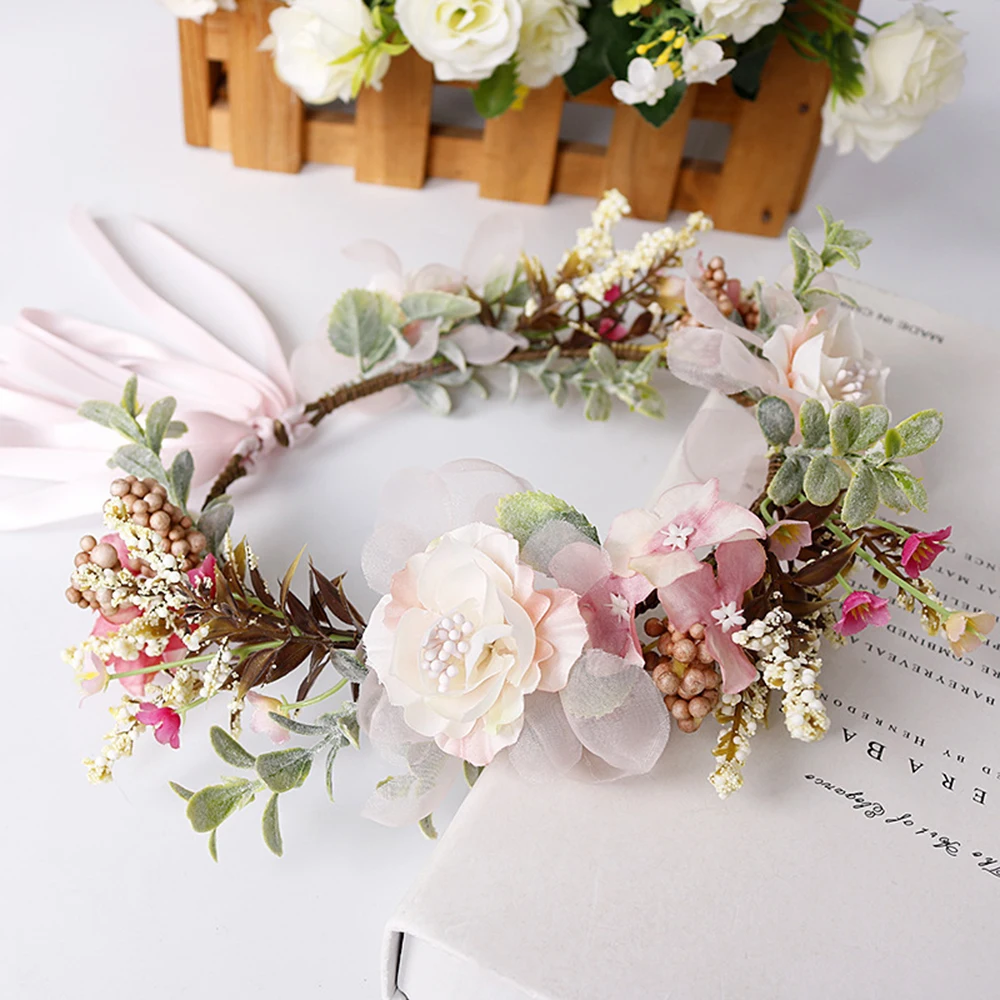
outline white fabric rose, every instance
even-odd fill
[[[214,13],[218,10],[235,10],[237,6],[236,0],[159,0],[171,12],[179,18],[200,21],[203,16]]]
[[[367,662],[384,686],[389,703],[402,708],[405,722],[415,733],[434,739],[441,751],[481,766],[489,763],[500,749],[513,744],[522,730],[526,696],[536,691],[556,692],[566,687],[572,666],[581,655],[588,633],[574,593],[565,589],[535,590],[534,571],[519,560],[519,545],[511,535],[494,526],[475,523],[450,531],[408,560],[404,569],[393,576],[391,590],[376,606],[364,635]]]
[[[363,33],[371,41],[377,34],[368,8],[362,0],[293,0],[290,6],[274,9],[269,18],[271,33],[260,47],[273,51],[275,70],[279,78],[308,103],[323,104],[336,100],[347,101],[352,98],[354,80],[363,60],[361,55],[342,63],[336,62],[362,44]],[[383,53],[372,65],[366,84],[378,90],[389,67],[390,57]]]
[[[714,85],[717,81],[729,73],[736,65],[736,60],[731,58],[723,58],[723,48],[716,42],[705,38],[691,45],[685,45],[682,51],[682,70],[685,81],[689,84],[701,83]]]
[[[758,33],[762,28],[779,20],[784,12],[786,0],[682,0],[682,6],[698,16],[701,26],[706,33],[719,33],[731,37],[737,42],[745,42]]]
[[[643,57],[636,57],[630,61],[627,72],[627,80],[616,80],[612,85],[612,93],[615,98],[625,104],[634,105],[644,103],[651,106],[657,104],[664,96],[667,90],[674,82],[674,73],[667,64],[656,68],[651,61]]]
[[[420,56],[433,64],[436,77],[441,81],[456,80],[478,81],[488,78],[496,67],[506,62],[517,49],[522,20],[522,6],[520,0],[396,0],[395,15],[406,37]]]
[[[839,153],[849,153],[857,145],[874,163],[882,160],[899,143],[919,131],[928,116],[957,97],[963,82],[966,59],[960,43],[965,33],[954,26],[946,15],[932,7],[918,3],[901,18],[875,32],[862,56],[864,96],[852,103],[831,95],[824,106],[823,142],[837,145]]]
[[[570,69],[575,61],[577,52],[587,41],[586,31],[580,23],[578,7],[567,0],[522,0],[523,19],[517,52],[518,58],[518,78],[521,83],[532,88],[541,88]]]

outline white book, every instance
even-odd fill
[[[954,657],[943,640],[925,636],[915,617],[897,609],[890,627],[865,630],[842,650],[826,649],[823,684],[832,726],[824,741],[810,745],[790,740],[774,702],[770,728],[755,736],[742,790],[721,802],[705,779],[713,766],[714,724],[688,736],[675,731],[655,771],[646,777],[604,784],[526,784],[502,760],[488,767],[386,929],[384,997],[411,1000],[595,1000],[745,998],[996,998],[1000,993],[1000,647],[997,637],[966,658]],[[852,281],[865,341],[891,368],[889,402],[897,419],[932,405],[946,414],[946,431],[925,461],[931,516],[906,515],[926,528],[954,524],[953,548],[939,558],[930,577],[950,606],[996,612],[1000,605],[1000,484],[995,457],[1000,408],[1000,344],[993,333]],[[584,510],[587,498],[569,497]],[[642,499],[622,497],[623,508]]]

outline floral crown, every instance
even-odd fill
[[[923,575],[946,545],[951,528],[922,532],[891,519],[928,502],[910,459],[934,445],[942,430],[942,415],[928,408],[896,423],[882,400],[887,371],[858,340],[850,297],[838,291],[828,268],[843,260],[856,267],[869,238],[823,212],[825,243],[817,250],[798,229],[789,232],[793,269],[786,285],[742,284],[716,256],[678,275],[682,255],[711,224],[698,213],[681,229],[646,233],[632,249],[616,249],[612,234],[628,203],[611,190],[553,273],[523,253],[513,266],[480,250],[462,273],[436,265],[406,276],[391,250],[368,242],[352,251],[381,268],[373,287],[347,291],[331,309],[328,340],[308,346],[300,367],[338,387],[306,403],[292,396],[283,359],[270,378],[228,354],[196,402],[166,396],[142,408],[132,373],[120,402],[86,401],[78,412],[127,438],[109,462],[121,470],[103,507],[106,534],[82,537],[66,597],[95,616],[91,633],[66,654],[87,696],[120,686],[114,727],[87,766],[91,780],[104,783],[144,733],[177,750],[188,712],[225,705],[210,742],[236,774],[195,792],[175,784],[194,830],[207,833],[215,857],[217,827],[261,795],[267,847],[280,855],[279,801],[320,764],[332,799],[334,761],[364,736],[401,766],[375,788],[367,813],[384,824],[416,823],[433,836],[432,814],[460,773],[470,783],[501,753],[529,781],[564,775],[603,780],[648,772],[662,755],[672,728],[691,734],[712,718],[719,726],[710,781],[723,798],[740,787],[753,735],[777,691],[788,735],[807,742],[821,739],[829,725],[818,681],[822,646],[888,623],[892,601],[963,654],[979,645],[995,623],[993,615],[949,609]],[[487,387],[483,374],[507,373],[512,394],[526,378],[539,384],[557,405],[576,392],[589,419],[606,419],[616,399],[646,416],[660,417],[663,403],[652,377],[660,369],[731,397],[740,420],[755,416],[759,433],[745,466],[762,470],[757,495],[747,507],[723,498],[717,478],[668,488],[650,508],[631,509],[615,518],[604,540],[581,511],[487,462],[469,459],[432,471],[400,472],[389,484],[362,560],[366,580],[382,596],[367,622],[346,593],[342,575],[329,576],[310,563],[305,593],[292,589],[302,552],[271,588],[247,540],[233,542],[230,488],[269,451],[280,453],[338,408],[406,390],[442,414],[463,389]],[[189,367],[130,342],[133,351],[112,370],[139,369],[155,385],[193,377]],[[250,412],[205,420],[209,384],[218,397],[228,380],[253,396]],[[248,712],[250,729],[279,745],[255,755],[238,741]],[[300,678],[294,702],[261,691],[292,673]],[[695,442],[706,456],[732,458],[735,436],[724,443]],[[217,473],[199,509],[190,502],[191,485]],[[84,351],[86,338],[52,322],[67,340],[60,350]],[[37,349],[56,342],[33,313]],[[219,458],[221,427],[232,456]],[[189,424],[192,448],[176,450]]]

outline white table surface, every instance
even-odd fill
[[[381,926],[432,848],[415,830],[388,830],[359,819],[357,810],[385,767],[366,751],[338,764],[338,803],[329,806],[319,781],[283,801],[286,857],[273,859],[260,842],[257,806],[225,825],[220,836],[220,863],[214,866],[165,781],[207,784],[225,769],[206,746],[207,715],[188,724],[179,754],[146,741],[136,759],[122,763],[114,787],[90,788],[79,761],[96,750],[109,721],[97,698],[83,706],[58,652],[87,631],[88,621],[61,598],[79,535],[98,526],[95,519],[0,537],[0,616],[3,626],[2,743],[6,767],[0,816],[0,996],[22,999],[70,996],[83,1000],[134,991],[148,997],[272,997],[281,989],[307,996],[376,997]],[[317,334],[336,294],[366,276],[338,258],[343,244],[371,235],[393,243],[410,266],[433,260],[457,263],[474,224],[501,209],[522,219],[532,249],[552,263],[589,212],[586,200],[560,196],[546,209],[480,201],[472,184],[432,181],[422,193],[355,185],[349,169],[309,166],[298,177],[236,170],[225,155],[183,145],[174,23],[155,0],[53,0],[0,4],[0,323],[32,304],[142,331],[147,328],[84,255],[66,228],[70,207],[80,203],[101,217],[135,213],[156,223],[239,280],[262,303],[288,347]],[[375,601],[355,568],[379,486],[394,468],[474,455],[494,460],[584,508],[604,528],[617,511],[645,500],[667,462],[670,443],[699,400],[697,392],[671,386],[673,430],[618,411],[608,425],[586,426],[574,404],[559,412],[533,392],[516,405],[468,400],[444,421],[411,407],[348,433],[330,421],[307,447],[282,459],[279,476],[240,484],[237,527],[250,535],[270,576],[277,576],[306,539],[318,564],[332,573],[351,568],[352,592],[366,611]],[[970,30],[968,83],[960,100],[881,166],[822,153],[808,197],[870,231],[877,240],[865,256],[864,280],[988,325],[995,324],[994,266],[1000,207],[995,187],[1000,144],[996,118],[996,0],[961,0],[959,23]],[[703,243],[745,278],[775,274],[786,262],[784,242],[717,233]],[[903,8],[896,0],[878,0],[866,8],[885,17]],[[818,219],[809,211],[797,223],[815,237]],[[642,224],[623,225],[623,238],[635,238]]]

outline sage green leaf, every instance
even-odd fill
[[[830,417],[830,437],[834,456],[841,456],[849,454],[853,451],[860,435],[861,429],[861,415],[859,407],[854,403],[843,401],[835,404]]]
[[[816,274],[824,269],[823,261],[819,253],[815,250],[806,236],[797,227],[790,227],[788,234],[788,241],[794,266],[794,292],[799,293],[806,289]]]
[[[145,436],[142,429],[132,415],[121,407],[105,401],[96,400],[83,402],[77,409],[79,416],[114,430],[133,441],[141,444],[145,444]]]
[[[356,749],[360,749],[360,727],[355,706],[353,704],[349,704],[337,714],[337,724],[340,731],[348,743]]]
[[[801,405],[799,413],[799,422],[803,437],[803,445],[808,448],[824,448],[829,442],[829,419],[825,408],[819,401],[813,398],[806,398]]]
[[[565,403],[567,396],[566,380],[561,373],[554,371],[543,371],[539,377],[539,382],[548,395],[550,399],[557,407],[561,407]]]
[[[326,789],[330,802],[334,802],[334,765],[340,746],[335,744],[331,746],[326,758],[325,769]]]
[[[425,380],[408,383],[409,387],[425,407],[438,416],[446,416],[451,412],[452,406],[451,398],[447,390],[441,385],[432,381]]]
[[[168,473],[168,491],[172,502],[179,507],[186,511],[190,488],[194,470],[194,462],[190,451],[185,449],[179,452],[175,456]]]
[[[399,304],[409,322],[427,319],[441,318],[446,324],[477,316],[480,312],[480,305],[475,301],[465,296],[442,291],[413,292],[403,296]]]
[[[175,398],[168,396],[156,401],[149,406],[146,417],[145,427],[147,444],[154,453],[159,455],[164,438],[177,404]]]
[[[795,418],[790,406],[786,401],[776,396],[766,396],[758,404],[756,410],[757,421],[768,443],[773,446],[783,446],[788,444],[795,430]]]
[[[796,501],[803,491],[804,480],[807,460],[801,456],[794,455],[786,459],[772,480],[768,488],[768,495],[773,502],[780,506],[784,506]]]
[[[368,668],[355,656],[343,650],[336,649],[331,652],[330,659],[331,664],[338,673],[352,683],[361,684],[368,675]]]
[[[844,500],[842,514],[844,521],[848,528],[854,530],[870,522],[877,512],[879,505],[879,492],[874,472],[866,462],[861,461],[855,470],[855,474]]]
[[[902,446],[902,438],[895,428],[891,428],[886,432],[883,443],[884,450],[887,458],[891,459],[898,454]]]
[[[927,511],[928,498],[926,491],[920,479],[915,476],[906,466],[893,464],[883,467],[890,472],[911,503],[921,511]]]
[[[260,755],[256,760],[257,774],[273,792],[285,792],[301,786],[309,775],[312,763],[312,752],[304,748],[290,748],[281,750],[271,751]]]
[[[209,834],[208,843],[208,849],[210,856],[214,862],[218,863],[217,840],[217,829],[213,829]]]
[[[187,816],[195,832],[208,832],[214,830],[231,815],[252,801],[259,787],[257,782],[247,779],[232,779],[222,784],[209,786],[195,793],[188,802]]]
[[[465,373],[468,367],[468,363],[464,353],[454,340],[446,339],[442,339],[439,344],[439,353],[445,357],[460,373]]]
[[[166,473],[158,456],[145,445],[134,443],[121,446],[114,454],[109,464],[141,479],[152,478],[157,482],[165,484],[167,480]]]
[[[343,294],[334,306],[329,319],[328,333],[331,343],[339,353],[357,359],[361,373],[367,373],[374,365],[390,356],[395,348],[397,331],[405,318],[399,306],[386,292],[358,289],[354,289]]]
[[[604,421],[610,418],[612,407],[612,397],[602,386],[594,386],[584,390],[585,405],[584,414],[587,419],[593,421]]]
[[[501,498],[497,505],[497,523],[505,531],[514,536],[523,548],[534,533],[553,519],[567,521],[595,543],[599,545],[599,537],[596,529],[582,513],[564,501],[552,495],[536,491],[512,494]]]
[[[283,853],[283,845],[279,822],[278,807],[279,794],[274,792],[269,799],[262,814],[262,833],[265,844],[276,856],[281,857]]]
[[[880,502],[891,509],[904,513],[910,509],[911,503],[907,495],[891,472],[884,468],[875,468],[873,471],[877,485]]]
[[[240,768],[254,768],[257,759],[246,750],[227,732],[219,726],[212,726],[210,730],[210,739],[213,749],[224,761],[232,766]]]
[[[432,840],[436,839],[438,835],[435,827],[433,823],[432,814],[429,814],[419,821],[418,825],[421,831],[427,838]]]
[[[617,376],[618,362],[614,353],[608,345],[603,343],[597,343],[590,349],[589,356],[590,362],[600,377],[611,380]]]
[[[179,438],[188,432],[188,425],[182,421],[176,420],[171,420],[168,424],[164,434],[164,439],[174,439]]]
[[[195,793],[191,790],[175,782],[171,781],[169,783],[170,788],[179,796],[183,799],[190,800]]]
[[[198,530],[206,536],[208,548],[211,552],[218,554],[221,548],[234,516],[234,508],[227,500],[214,503],[203,511],[197,522]]]
[[[883,438],[889,426],[890,412],[885,406],[878,404],[871,404],[860,407],[860,416],[861,420],[859,433],[854,445],[855,452],[865,452]]]
[[[466,782],[469,787],[473,787],[481,774],[485,768],[484,766],[475,765],[467,761],[463,761],[463,774]]]
[[[893,428],[900,438],[900,448],[895,454],[899,457],[908,457],[925,451],[936,442],[943,428],[943,416],[938,410],[928,409],[912,415]]]
[[[138,379],[137,375],[132,374],[127,380],[123,389],[123,393],[120,405],[120,408],[133,417],[137,416],[140,409],[138,403],[137,393]]]
[[[328,732],[327,728],[322,726],[304,723],[281,714],[277,712],[268,712],[268,717],[274,722],[283,728],[295,734],[305,736],[320,736],[324,735]]]
[[[809,464],[803,479],[803,490],[808,500],[815,505],[820,507],[828,505],[835,501],[840,492],[841,480],[838,467],[830,457],[824,454],[818,454],[813,457]]]

